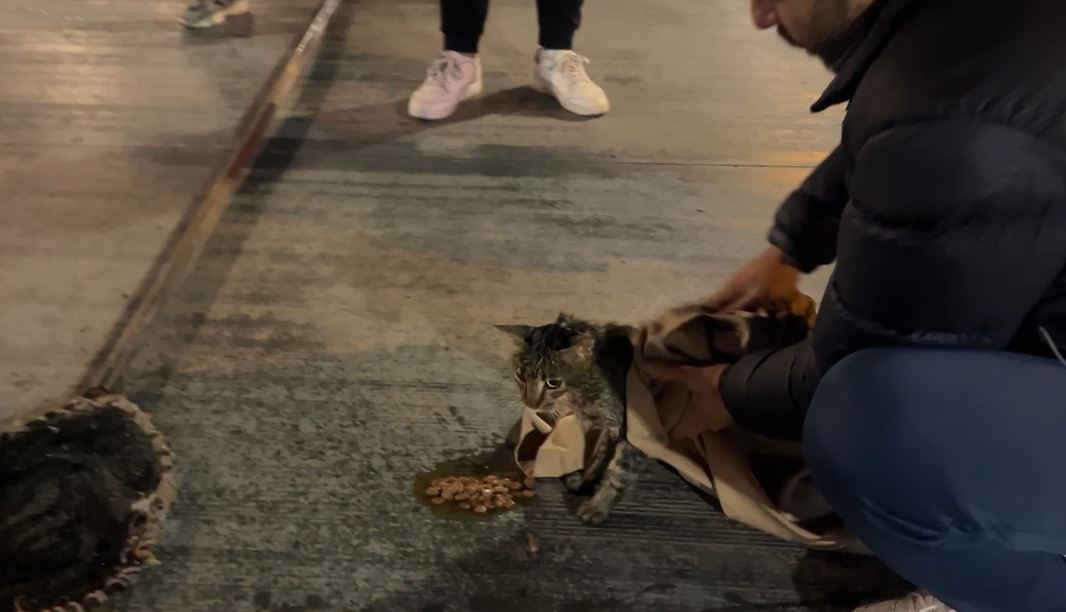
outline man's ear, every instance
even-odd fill
[[[494,327],[498,330],[512,337],[516,345],[521,346],[525,344],[533,329],[533,327],[526,325],[495,325]]]

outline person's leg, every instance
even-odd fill
[[[957,351],[925,349],[872,349],[851,356],[829,370],[817,389],[805,426],[804,447],[817,485],[852,530],[893,570],[963,612],[1046,612],[1066,610],[1066,477],[1066,370],[1059,362],[1003,352]]]
[[[413,93],[408,104],[408,111],[411,116],[427,120],[438,120],[451,116],[462,102],[481,93],[483,88],[481,64],[478,55],[478,46],[487,16],[489,0],[440,0],[441,29],[444,36],[444,53],[432,63],[423,82]]]
[[[572,50],[574,36],[580,25],[583,0],[537,0],[537,5],[539,32],[539,44],[542,48],[550,50]]]
[[[441,30],[444,36],[444,50],[468,54],[477,54],[479,42],[482,35],[487,17],[489,5],[489,0],[440,0]]]
[[[604,91],[590,79],[586,70],[587,59],[572,51],[574,35],[581,23],[582,0],[537,0],[540,48],[536,54],[533,87],[539,91],[553,95],[565,109],[579,115],[590,116],[601,115],[609,111],[609,102]]]

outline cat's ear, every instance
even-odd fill
[[[574,335],[571,339],[571,346],[559,352],[563,359],[572,364],[577,364],[585,362],[593,357],[596,338],[591,332],[583,332]]]
[[[573,316],[563,312],[560,312],[556,321],[556,324],[560,325],[564,325],[572,323],[576,320]]]
[[[526,325],[495,325],[494,327],[498,330],[512,337],[516,344],[520,346],[526,343],[527,340],[533,329],[533,327]]]

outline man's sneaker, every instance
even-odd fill
[[[553,50],[539,49],[536,55],[533,82],[534,89],[554,96],[565,109],[573,113],[584,116],[595,116],[605,114],[610,108],[608,99],[603,89],[591,80],[586,71],[588,59],[570,50]]]
[[[882,602],[856,608],[854,612],[957,612],[951,608],[925,592],[914,592],[904,597],[894,600]]]
[[[194,0],[186,9],[182,18],[182,24],[186,27],[193,29],[202,29],[214,27],[220,25],[226,21],[227,17],[246,14],[250,11],[248,0]]]
[[[426,79],[412,95],[409,101],[408,112],[413,117],[426,120],[441,120],[453,114],[461,102],[480,94],[483,88],[481,67],[479,58],[452,51],[447,51],[429,67]]]

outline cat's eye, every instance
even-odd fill
[[[556,378],[550,378],[545,380],[545,384],[547,388],[552,390],[559,389],[563,383],[562,379]]]

